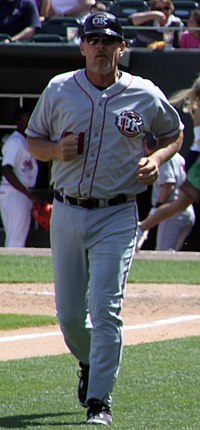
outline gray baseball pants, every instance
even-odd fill
[[[94,209],[90,210],[70,205],[54,200],[51,222],[51,240],[55,277],[55,291],[57,316],[66,344],[72,353],[77,359],[85,364],[90,364],[89,384],[87,397],[103,400],[107,393],[111,393],[118,373],[122,351],[122,321],[120,313],[125,294],[125,287],[129,268],[133,257],[138,216],[136,202],[132,202],[102,209]]]

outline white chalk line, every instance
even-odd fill
[[[36,292],[32,291],[27,291],[27,290],[25,291],[21,290],[23,291],[19,291],[14,294],[19,295],[24,295],[39,296],[55,296],[55,293],[50,291],[40,291]]]
[[[150,322],[149,323],[145,323],[133,325],[125,325],[124,328],[125,331],[136,330],[140,330],[150,328],[154,328],[162,326],[172,325],[195,320],[200,319],[200,315],[188,315],[184,316],[174,317],[168,319],[164,319]],[[62,335],[61,331],[56,331],[52,332],[38,333],[22,335],[10,336],[0,337],[0,343],[6,343],[19,341],[41,339],[47,337],[61,336]]]
[[[61,334],[61,332],[60,331],[56,331],[54,332],[36,333],[32,334],[22,335],[11,336],[3,337],[0,338],[0,343],[7,343],[11,342],[29,340],[33,340],[47,337],[60,336]]]
[[[179,323],[191,321],[195,320],[200,319],[200,315],[185,315],[187,316],[173,317],[168,319],[164,319],[155,321],[149,323],[137,324],[133,326],[129,325],[131,326],[128,325],[124,327],[124,330],[137,330],[149,328],[153,328],[161,326],[177,324]]]

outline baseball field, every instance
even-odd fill
[[[144,430],[172,430],[199,430],[200,426],[199,402],[200,398],[200,374],[199,370],[200,342],[199,282],[200,276],[199,253],[178,253],[174,255],[165,255],[164,261],[159,255],[143,252],[136,260],[131,269],[123,311],[125,349],[119,377],[113,393],[113,429]],[[77,362],[66,350],[55,316],[53,278],[51,255],[34,255],[30,249],[28,255],[1,255],[0,264],[0,286],[1,290],[0,313],[1,317],[0,330],[0,371],[1,375],[0,394],[1,398],[0,411],[0,429],[63,429],[90,428],[85,425],[85,410],[79,406],[76,395],[77,387]]]

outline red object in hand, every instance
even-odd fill
[[[80,132],[82,133],[79,133],[78,138],[78,149],[77,153],[80,154],[84,153],[83,152],[84,146],[84,132]],[[64,136],[68,136],[72,134],[73,133],[69,131],[65,131],[64,134]]]
[[[83,153],[84,145],[84,134],[82,131],[80,134],[79,132],[78,141],[78,154],[82,154]]]

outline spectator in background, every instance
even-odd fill
[[[187,175],[186,179],[180,187],[180,191],[178,197],[178,199],[173,202],[166,203],[157,208],[156,212],[149,214],[140,224],[138,234],[137,249],[139,250],[146,239],[148,234],[148,230],[154,227],[159,223],[183,211],[191,204],[200,203],[200,75],[193,83],[192,87],[178,91],[174,94],[173,94],[169,100],[172,105],[178,108],[182,108],[183,111],[190,114],[192,118],[194,126],[194,140],[192,145],[186,158],[186,169]]]
[[[159,176],[152,188],[152,209],[150,210],[150,214],[155,213],[160,206],[167,202],[171,202],[177,200],[179,195],[179,187],[182,185],[186,178],[185,167],[185,159],[177,152],[172,158],[159,167]],[[195,212],[191,203],[187,208],[182,211],[159,223],[156,235],[156,251],[166,251],[170,250],[179,251],[182,247],[186,238],[190,233],[195,223]],[[147,155],[151,155],[155,151],[157,143],[151,134],[147,133],[144,138],[144,148]],[[138,248],[140,248],[145,239],[147,239],[149,232],[145,231],[143,241],[138,242]]]
[[[193,85],[189,88],[184,89],[176,92],[170,98],[170,102],[174,107],[179,108],[185,113],[189,113],[192,119],[194,127],[193,130],[194,139],[191,147],[190,148],[189,152],[186,157],[186,173],[194,162],[195,162],[199,155],[200,151],[200,147],[199,143],[200,139],[200,75],[193,83]]]
[[[14,41],[22,41],[31,38],[41,26],[38,10],[36,5],[35,0],[0,0],[0,33],[8,34],[11,38],[5,39],[5,42]]]
[[[177,48],[179,47],[179,31],[175,30],[167,31],[170,27],[176,27],[180,30],[184,25],[180,18],[173,15],[174,10],[174,6],[171,0],[150,0],[150,10],[142,12],[137,12],[129,16],[135,26],[144,26],[144,30],[136,30],[136,36],[134,44],[137,47],[147,47],[154,42],[164,41],[165,35],[166,34],[168,39],[166,43],[171,46]],[[149,26],[152,27],[152,30],[145,30],[145,26]]]
[[[81,18],[81,21],[84,22],[87,16],[91,14],[93,14],[97,12],[105,12],[107,11],[107,7],[104,3],[100,2],[96,2],[92,4],[91,5],[88,11],[87,15]],[[76,44],[76,45],[80,45],[80,37],[78,28],[69,27],[67,30],[67,37],[68,41],[72,43],[72,42]]]
[[[191,12],[190,17],[188,21],[188,27],[198,28],[195,30],[187,30],[182,33],[180,39],[180,48],[193,48],[197,49],[200,48],[200,9],[196,9]]]
[[[52,17],[53,16],[71,16],[79,18],[83,20],[90,12],[90,9],[91,5],[95,3],[95,0],[47,0],[47,2],[45,8],[46,8],[45,12],[46,16]]]
[[[96,1],[98,2],[96,2],[90,6],[90,13],[93,14],[97,12],[104,12],[108,11],[108,9],[106,5],[106,4]]]
[[[143,221],[139,223],[137,243],[136,249],[138,250],[141,249],[143,243],[146,238],[146,232],[147,232],[161,222],[183,211],[190,205],[196,203],[200,204],[200,155],[195,162],[190,168],[187,174],[186,179],[180,188],[178,199],[172,202],[165,203],[157,208],[156,212],[148,215]],[[200,139],[199,144],[200,146]]]
[[[15,113],[15,122],[18,128],[8,137],[3,145],[2,152],[3,157],[2,166],[2,179],[0,187],[0,211],[6,237],[5,242],[5,247],[24,247],[30,226],[32,203],[38,199],[31,189],[31,188],[35,186],[38,170],[38,165],[36,161],[29,152],[24,131],[27,126],[30,115],[30,112],[24,108],[18,108]]]
[[[40,18],[40,21],[43,22],[44,22],[47,17],[48,17],[47,12],[47,7],[49,0],[35,0],[35,2],[37,6]]]

